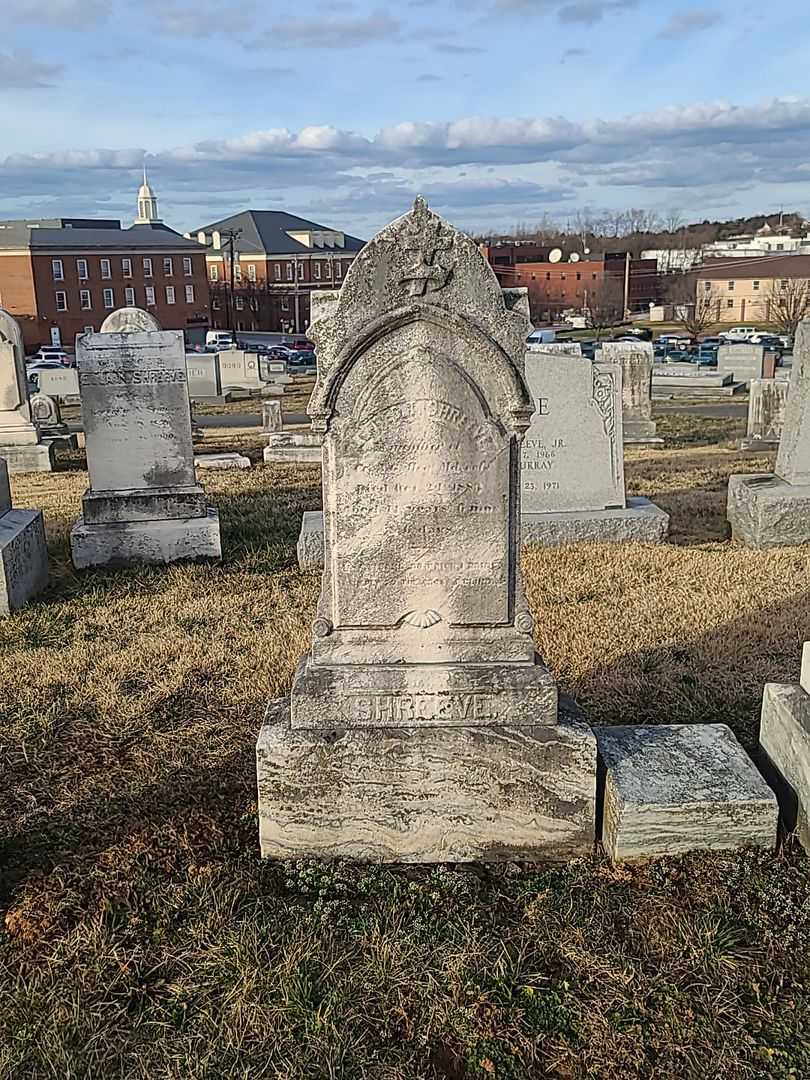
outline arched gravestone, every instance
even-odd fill
[[[356,259],[340,292],[317,297],[311,333],[318,347],[318,379],[307,411],[323,441],[325,567],[310,651],[298,666],[290,699],[272,702],[258,748],[262,852],[266,855],[328,855],[421,862],[583,852],[593,843],[596,745],[585,725],[558,722],[556,683],[537,655],[518,565],[520,443],[534,410],[522,373],[528,319],[525,291],[502,293],[492,271],[473,243],[417,201],[413,210],[381,232]]]
[[[42,443],[37,428],[32,422],[29,408],[22,333],[16,319],[0,308],[0,456],[6,460],[9,473],[43,471],[51,471],[53,466],[53,450]]]
[[[151,313],[136,307],[125,307],[116,310],[106,317],[101,327],[100,333],[131,333],[160,331],[161,327],[158,321]]]

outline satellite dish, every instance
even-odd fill
[[[590,248],[586,248],[588,247],[584,248],[584,254],[586,255],[590,254]]]
[[[554,264],[560,262],[562,258],[562,250],[558,248],[554,248],[549,255],[549,262]]]
[[[576,263],[580,261],[580,255],[575,252],[571,254],[570,258],[570,262],[572,263]]]

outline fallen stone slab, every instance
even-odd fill
[[[249,469],[251,465],[250,459],[237,453],[222,453],[220,454],[210,454],[196,455],[194,460],[195,468],[220,470],[235,469]]]

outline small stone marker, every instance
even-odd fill
[[[34,596],[44,589],[48,580],[47,551],[43,515],[39,510],[13,509],[6,462],[0,457],[0,616],[5,616],[22,607]]]
[[[654,363],[654,350],[651,342],[604,342],[596,357],[604,362],[615,362],[622,366],[623,436],[624,444],[663,444],[663,440],[656,436],[656,424],[652,417],[652,382]]]
[[[264,387],[264,383],[260,375],[259,354],[234,349],[224,350],[218,353],[221,381],[224,392],[260,390]]]
[[[183,559],[219,558],[221,554],[218,512],[207,505],[203,488],[196,482],[183,336],[181,330],[82,334],[77,339],[77,357],[83,410],[90,487],[83,497],[83,514],[71,532],[71,548],[75,567],[130,565],[136,563],[168,563]]]
[[[283,428],[283,424],[281,407],[281,403],[277,401],[266,401],[262,403],[262,429],[264,433],[273,434],[281,432]]]
[[[527,352],[540,352],[549,354],[573,356],[581,357],[583,355],[580,342],[550,342],[539,344],[527,344]]]
[[[297,432],[290,431],[271,434],[267,436],[267,443],[263,451],[263,459],[265,463],[308,464],[321,464],[323,438],[321,434],[308,432]]]
[[[770,767],[768,772],[778,793],[783,822],[786,832],[796,830],[798,840],[806,851],[810,854],[810,642],[804,642],[799,685],[770,683],[764,686],[760,731],[760,746]]]
[[[339,294],[320,295],[310,332],[318,347],[318,377],[309,406],[314,432],[323,436],[326,559],[311,648],[297,669],[290,699],[271,701],[257,747],[261,850],[265,857],[311,856],[422,863],[571,856],[591,851],[594,831],[595,740],[586,724],[559,719],[556,684],[536,653],[518,565],[519,443],[533,411],[522,375],[528,319],[525,293],[505,301],[492,270],[471,241],[417,201],[413,210],[385,229],[354,260]]]
[[[525,377],[535,405],[535,412],[522,446],[521,469],[521,535],[524,543],[560,544],[581,541],[615,541],[664,542],[668,532],[669,516],[647,499],[625,500],[622,424],[622,367],[618,364],[567,355],[552,355],[540,349],[525,354]]]
[[[810,543],[810,319],[800,323],[795,339],[793,362],[781,438],[774,474],[735,474],[729,477],[727,512],[734,539],[756,548]]]
[[[35,425],[31,420],[24,360],[24,349],[22,333],[16,319],[0,308],[0,455],[7,462],[8,473],[29,472],[47,472],[53,469],[53,448],[43,443]]]
[[[769,379],[775,376],[775,354],[763,346],[743,344],[722,345],[718,350],[718,359],[717,370],[718,374],[731,374],[735,380],[748,384],[754,379]]]
[[[32,395],[29,400],[29,404],[32,418],[38,429],[43,442],[55,444],[66,449],[78,449],[78,443],[76,435],[71,432],[67,424],[63,422],[59,404],[57,400],[43,393],[39,392]]]
[[[746,437],[740,441],[740,450],[764,451],[778,449],[782,433],[789,387],[788,379],[751,379]]]
[[[250,459],[238,453],[231,453],[209,454],[196,455],[194,459],[195,468],[218,470],[241,469],[249,469],[251,465]]]
[[[604,792],[602,840],[606,852],[613,861],[679,854],[698,849],[725,850],[746,846],[775,847],[778,812],[776,798],[731,731],[725,724],[634,726],[603,727],[596,730]]]
[[[223,393],[219,361],[219,356],[214,353],[188,353],[186,357],[186,363],[189,399],[196,402],[209,402],[224,403],[225,397]]]
[[[63,404],[80,404],[78,373],[75,368],[64,367],[60,369],[47,369],[40,371],[37,375],[37,381],[40,393],[45,394]]]

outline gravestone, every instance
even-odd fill
[[[189,397],[192,401],[214,403],[225,403],[225,398],[223,394],[218,353],[189,353],[185,356],[187,373]]]
[[[131,331],[111,333],[88,333],[77,337],[77,356],[90,485],[82,500],[83,513],[71,532],[71,551],[76,568],[171,562],[183,559],[219,558],[221,554],[218,512],[207,504],[203,487],[196,483],[183,331]]]
[[[622,366],[623,438],[625,444],[663,444],[663,440],[656,436],[656,424],[652,417],[652,383],[654,363],[654,350],[651,342],[604,342],[596,357],[604,362],[615,362]]]
[[[107,316],[101,325],[101,333],[127,333],[160,331],[161,327],[158,321],[151,313],[136,307],[124,307],[114,311]]]
[[[30,599],[44,589],[48,580],[47,549],[42,511],[18,509],[13,508],[6,462],[0,457],[0,616],[6,616],[25,605]]]
[[[221,351],[218,355],[222,386],[225,393],[242,390],[260,390],[264,385],[260,375],[259,358],[257,354],[246,352],[242,350],[233,349]]]
[[[789,387],[788,379],[751,379],[746,436],[740,442],[740,450],[759,452],[778,449],[782,434]]]
[[[37,382],[39,391],[63,404],[80,404],[78,373],[75,368],[64,367],[60,369],[46,369],[37,373]]]
[[[548,342],[550,343],[531,344],[527,344],[527,352],[539,352],[548,354],[574,356],[583,356],[580,342]]]
[[[647,499],[625,499],[622,423],[622,368],[619,364],[536,350],[525,354],[525,376],[536,409],[522,445],[521,468],[521,540],[549,545],[584,541],[615,541],[664,542],[668,532],[669,516]]]
[[[37,392],[30,397],[29,402],[32,420],[36,424],[43,442],[56,444],[66,449],[78,449],[77,436],[71,432],[67,424],[63,422],[59,402],[45,393]]]
[[[322,435],[326,558],[311,647],[297,668],[290,698],[271,701],[257,747],[260,833],[264,857],[323,856],[399,862],[446,862],[568,856],[590,852],[594,836],[595,738],[586,724],[559,717],[556,683],[536,653],[518,562],[520,443],[533,409],[522,374],[528,317],[525,291],[511,290],[505,301],[493,272],[473,243],[417,201],[413,210],[382,231],[353,262],[340,293],[315,294],[311,334],[318,347],[318,375],[309,407],[315,433]]]
[[[744,344],[721,345],[718,351],[718,359],[717,370],[718,374],[730,374],[735,381],[740,381],[747,384],[753,379],[773,378],[775,374],[775,354],[763,346]]]
[[[810,543],[810,319],[800,323],[795,339],[793,361],[782,433],[774,474],[736,474],[729,477],[727,513],[734,539],[756,548]]]
[[[16,320],[0,308],[0,456],[7,462],[8,473],[27,472],[47,472],[53,469],[53,448],[43,443],[35,425],[31,420],[24,360],[24,348],[21,330]]]
[[[281,407],[281,403],[277,401],[267,401],[262,403],[262,432],[269,434],[275,434],[281,432],[283,428],[283,424]]]

